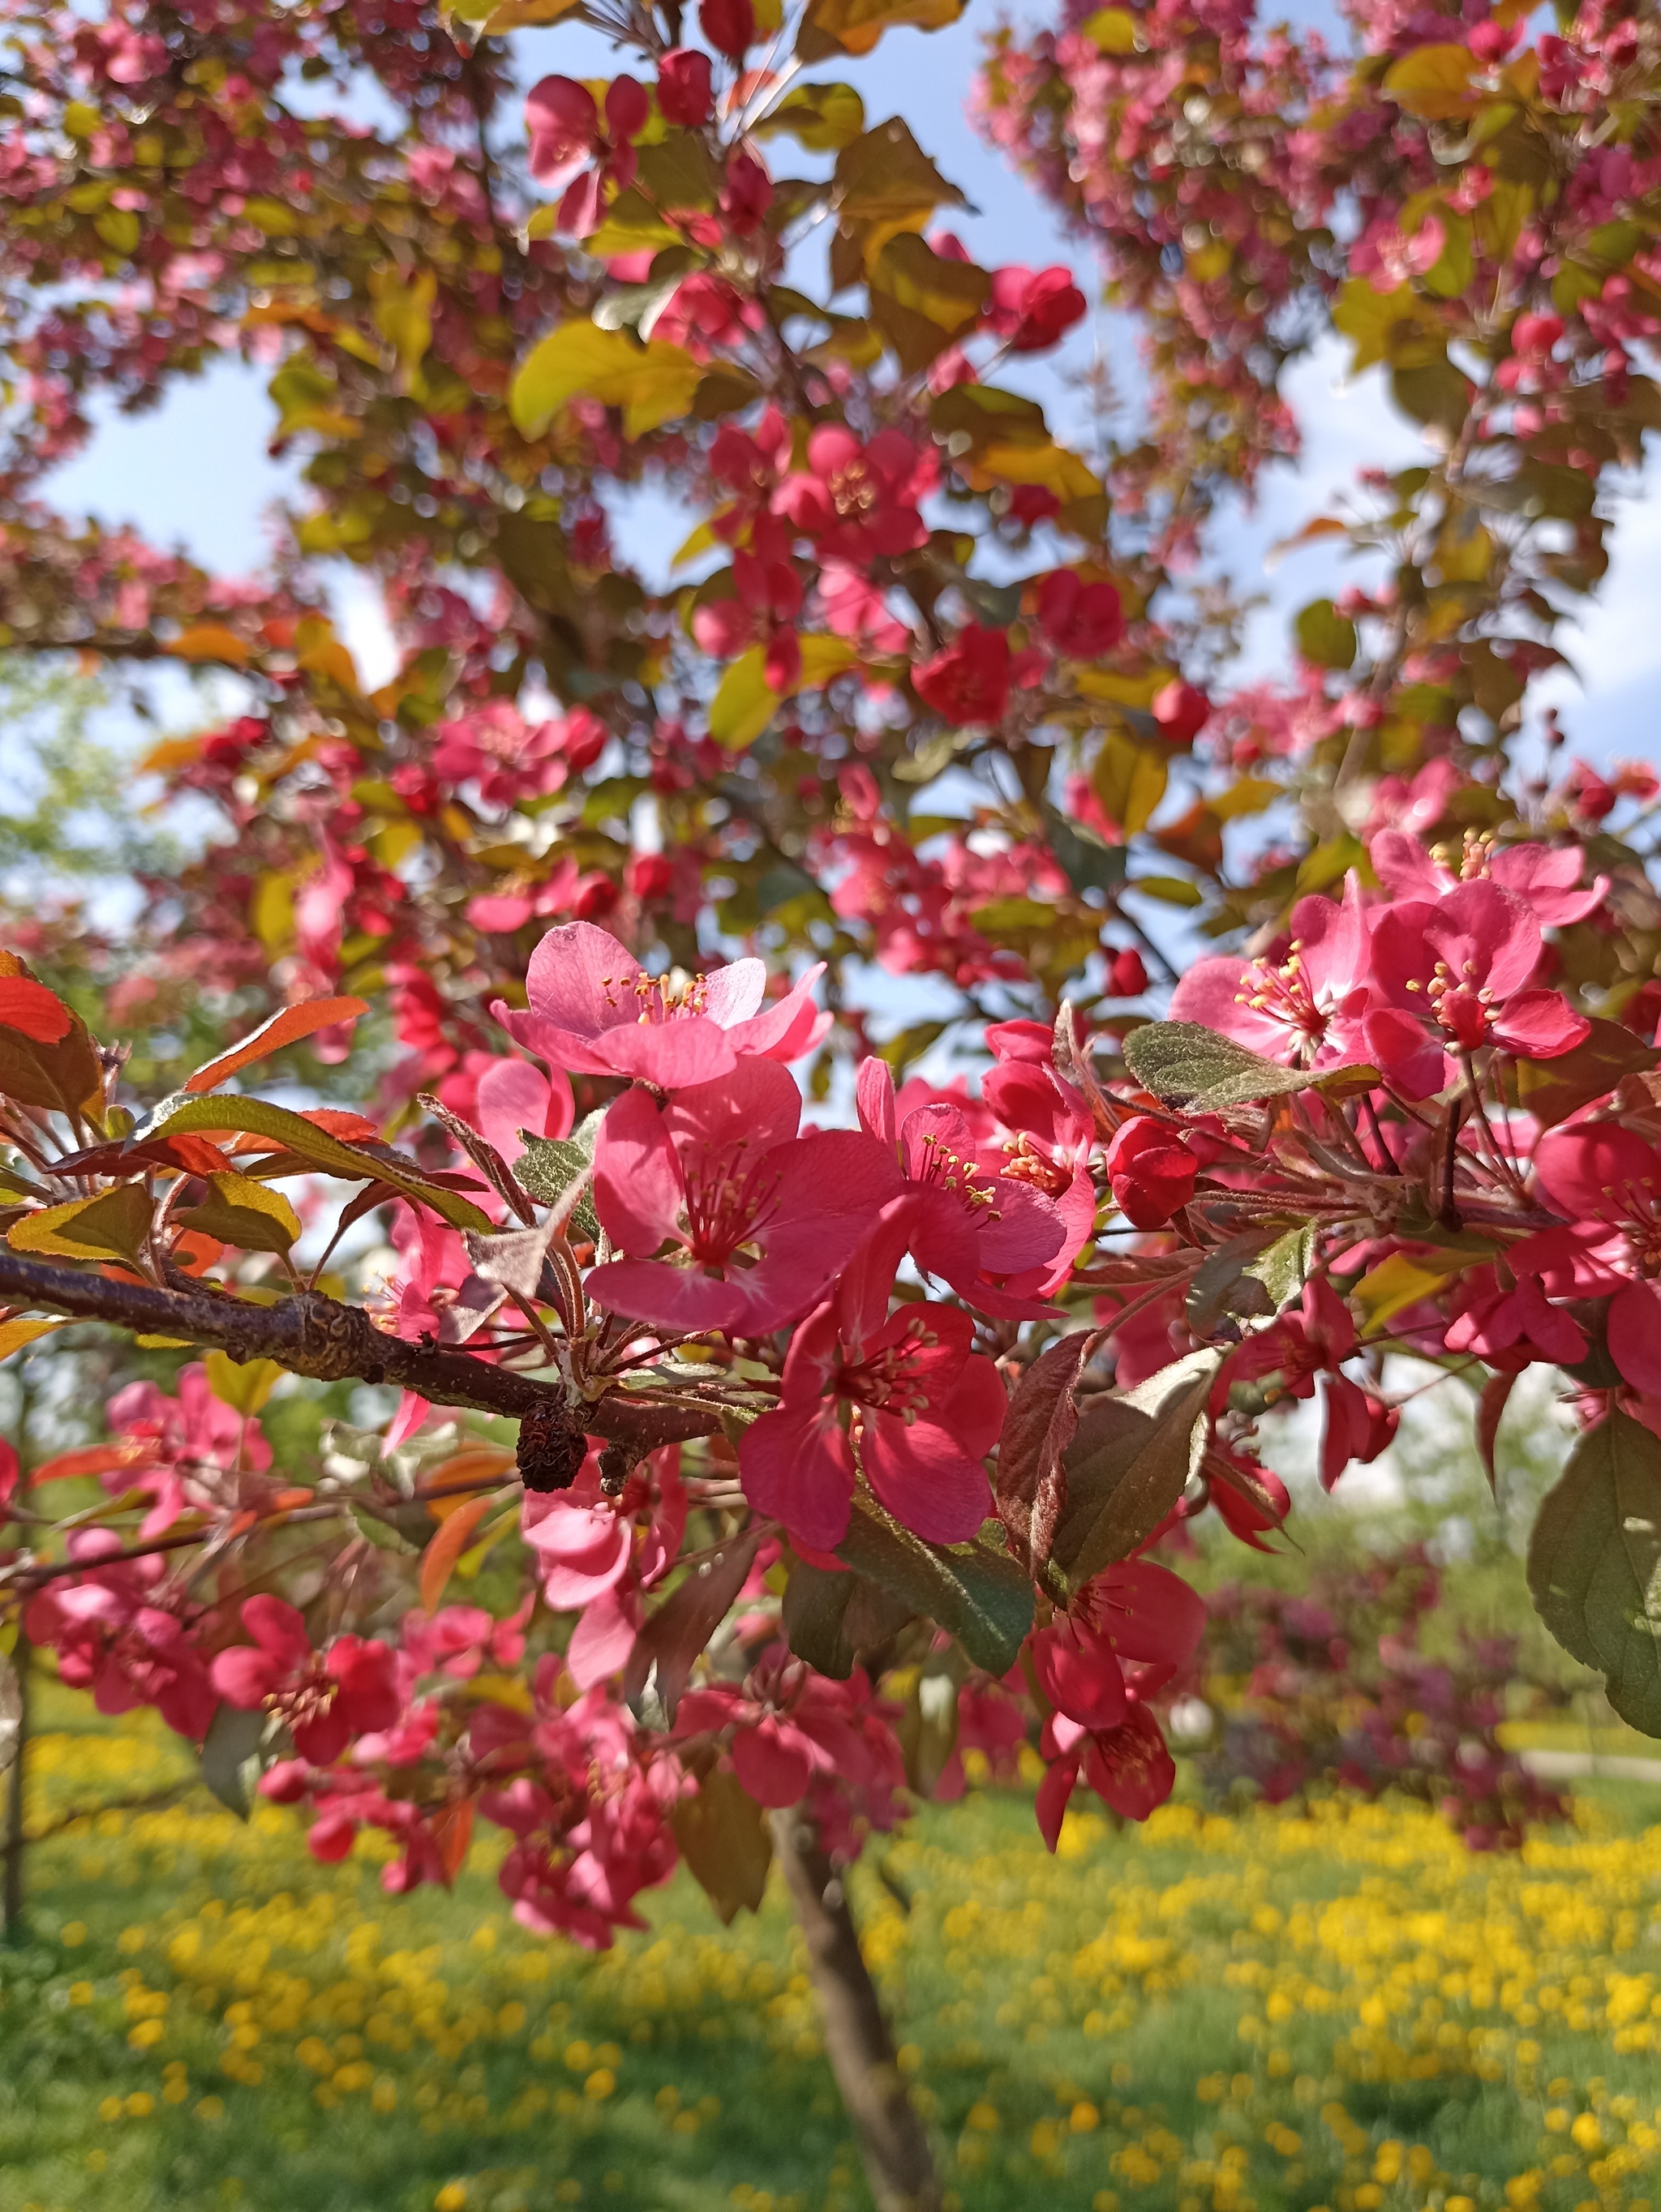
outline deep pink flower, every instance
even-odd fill
[[[550,1607],[558,1612],[586,1606],[615,1588],[627,1572],[631,1548],[632,1524],[608,1501],[576,1502],[567,1494],[526,1494],[520,1522],[524,1540],[545,1564],[544,1595]]]
[[[1469,1053],[1491,1043],[1529,1058],[1556,1058],[1587,1036],[1591,1025],[1555,990],[1528,988],[1542,951],[1540,925],[1524,900],[1490,880],[1461,883],[1434,902],[1410,902],[1382,910],[1372,932],[1373,970],[1381,996],[1428,1030],[1431,1041],[1454,1053]],[[1369,1038],[1378,1036],[1377,1022],[1369,1025]]]
[[[356,1735],[388,1728],[399,1713],[395,1654],[384,1644],[349,1635],[336,1638],[326,1655],[315,1651],[302,1617],[295,1607],[273,1596],[261,1593],[244,1601],[241,1622],[254,1640],[252,1646],[232,1647],[216,1655],[210,1668],[214,1689],[228,1703],[242,1710],[266,1709],[289,1729],[300,1756],[318,1767],[333,1765]]]
[[[242,1505],[251,1487],[264,1491],[269,1486],[247,1482],[270,1468],[273,1453],[257,1421],[239,1413],[212,1393],[203,1364],[192,1362],[179,1373],[176,1398],[169,1398],[150,1382],[129,1384],[109,1400],[106,1413],[119,1438],[143,1448],[142,1455],[103,1476],[105,1487],[113,1494],[136,1490],[149,1493],[153,1502],[138,1530],[146,1540],[165,1533],[188,1506],[222,1513]]]
[[[880,430],[865,445],[843,425],[826,424],[812,429],[806,444],[806,468],[789,475],[772,497],[772,509],[814,541],[821,559],[841,560],[861,568],[873,559],[899,556],[925,544],[928,532],[915,501],[932,479],[933,463],[898,429]]]
[[[646,91],[632,78],[623,75],[611,82],[605,96],[604,117],[586,85],[556,74],[541,79],[526,96],[525,111],[529,143],[528,167],[532,176],[555,190],[568,187],[560,210],[560,228],[582,238],[599,228],[609,192],[624,190],[634,181],[638,160],[631,141],[645,125],[651,108]]]
[[[891,1071],[873,1055],[862,1062],[855,1082],[861,1125],[896,1158],[916,1203],[890,1225],[924,1272],[939,1277],[979,1310],[998,1317],[1031,1317],[1049,1310],[1025,1285],[1057,1259],[1076,1223],[1065,1219],[1055,1200],[1025,1176],[1011,1173],[1008,1160],[994,1174],[982,1166],[982,1146],[961,1104],[946,1099],[934,1099],[903,1114],[898,1111]]]
[[[1086,313],[1086,302],[1068,267],[1059,264],[1037,271],[1013,264],[992,271],[989,302],[984,319],[988,327],[1003,337],[1012,351],[1046,350]]]
[[[1661,1149],[1620,1123],[1589,1121],[1554,1128],[1539,1140],[1534,1162],[1539,1188],[1553,1207],[1574,1225],[1567,1255],[1570,1288],[1586,1291],[1613,1290],[1606,1321],[1609,1354],[1626,1381],[1646,1396],[1661,1397],[1661,1284],[1653,1278],[1661,1263]],[[1508,1254],[1520,1273],[1534,1247],[1562,1242],[1564,1231],[1548,1231]]]
[[[1437,853],[1433,854],[1403,828],[1382,829],[1372,840],[1368,857],[1380,883],[1396,899],[1436,902],[1462,881],[1489,880],[1523,900],[1541,928],[1564,926],[1583,919],[1601,904],[1609,890],[1609,878],[1598,875],[1590,885],[1580,886],[1582,856],[1578,847],[1524,842],[1497,848],[1488,840],[1467,836],[1457,875]]]
[[[1166,743],[1180,749],[1190,745],[1211,718],[1213,705],[1207,693],[1187,683],[1174,681],[1165,685],[1153,698],[1150,710],[1161,737]]]
[[[110,1717],[152,1705],[174,1732],[199,1742],[211,1721],[217,1700],[206,1667],[179,1613],[153,1601],[167,1570],[159,1556],[100,1566],[100,1561],[122,1547],[113,1529],[87,1529],[72,1532],[66,1545],[69,1557],[84,1566],[84,1574],[46,1585],[28,1605],[23,1625],[33,1644],[55,1652],[60,1680],[76,1689],[91,1689],[97,1711]]]
[[[776,1062],[752,1058],[719,1080],[681,1090],[663,1107],[637,1085],[613,1103],[602,1125],[595,1152],[595,1207],[621,1258],[594,1270],[587,1279],[591,1297],[611,1310],[666,1328],[764,1334],[799,1316],[817,1301],[901,1186],[897,1170],[881,1146],[851,1131],[797,1133],[802,1098],[791,1076]],[[685,1255],[688,1265],[654,1258],[666,1243]]]
[[[913,669],[912,681],[917,695],[953,727],[999,721],[1007,706],[1011,679],[1011,656],[1007,632],[970,623],[946,647]]]
[[[817,1551],[832,1551],[846,1533],[857,1470],[894,1517],[928,1540],[954,1543],[975,1534],[990,1511],[990,1490],[983,1462],[1001,1434],[1007,1400],[993,1363],[970,1352],[975,1324],[960,1308],[909,1304],[867,1334],[859,1324],[858,1299],[845,1287],[797,1328],[787,1356],[778,1408],[751,1423],[739,1443],[739,1467],[745,1493],[757,1510],[779,1517],[793,1538]]]
[[[1281,1064],[1323,1068],[1367,1062],[1371,1052],[1362,1029],[1363,1016],[1376,1001],[1368,984],[1372,969],[1370,918],[1363,908],[1359,886],[1352,876],[1341,904],[1319,896],[1304,898],[1293,908],[1287,939],[1254,960],[1219,955],[1197,961],[1178,981],[1171,1004],[1171,1018],[1210,1028]]]
[[[1074,1260],[1093,1237],[1098,1200],[1089,1163],[1096,1136],[1093,1118],[1081,1097],[1049,1065],[1050,1039],[1044,1036],[1043,1061],[1007,1056],[984,1077],[982,1099],[998,1125],[991,1144],[982,1146],[978,1157],[983,1170],[1005,1182],[1026,1183],[1053,1201],[1063,1227],[1063,1240],[1029,1277],[1018,1278],[1009,1287],[1050,1297],[1069,1276]],[[1006,1035],[1019,1024],[1001,1025]]]
[[[1044,639],[1058,652],[1077,659],[1093,660],[1110,652],[1123,635],[1124,623],[1120,595],[1111,584],[1104,580],[1087,581],[1073,569],[1057,569],[1043,577],[1037,587],[1037,623]]]
[[[1120,1724],[1106,1731],[1091,1731],[1058,1712],[1045,1723],[1040,1747],[1050,1760],[1034,1801],[1037,1824],[1048,1848],[1055,1851],[1068,1805],[1080,1774],[1092,1790],[1121,1817],[1141,1821],[1169,1797],[1177,1780],[1174,1764],[1154,1717],[1145,1705],[1135,1705]]]
[[[712,108],[712,70],[709,58],[697,48],[678,48],[664,53],[659,59],[658,103],[666,121],[687,128],[698,129],[709,119]]]
[[[553,1066],[575,1073],[634,1077],[667,1091],[724,1076],[746,1055],[788,1061],[810,1051],[827,1030],[830,1017],[814,1007],[811,992],[824,963],[810,968],[786,996],[765,1004],[766,965],[758,958],[744,958],[684,981],[650,975],[609,933],[580,921],[549,931],[531,957],[526,979],[528,1009],[520,1012],[496,1000],[490,1011],[517,1041]]]

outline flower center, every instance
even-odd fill
[[[780,1184],[779,1170],[767,1168],[764,1158],[746,1164],[747,1138],[724,1152],[709,1151],[684,1164],[688,1240],[695,1257],[705,1264],[721,1264],[753,1236],[772,1210]]]
[[[1253,961],[1244,976],[1234,1002],[1262,1013],[1293,1031],[1303,1043],[1317,1046],[1324,1037],[1330,1009],[1318,1001],[1303,966],[1300,939],[1293,939],[1284,961],[1275,966],[1261,957]]]
[[[981,1171],[951,1149],[939,1136],[927,1133],[919,1139],[922,1157],[922,1169],[914,1180],[941,1188],[959,1198],[972,1215],[981,1211],[988,1223],[1000,1220],[1002,1217],[996,1206],[995,1191],[976,1180]]]
[[[1006,1140],[1003,1150],[1009,1156],[1001,1173],[1007,1178],[1028,1183],[1049,1196],[1059,1196],[1069,1188],[1072,1173],[1041,1147],[1029,1132],[1021,1131]]]
[[[922,1321],[914,1319],[902,1339],[863,1361],[840,1368],[837,1380],[838,1394],[869,1408],[897,1417],[910,1427],[928,1409],[929,1394],[927,1381],[919,1368],[920,1355],[935,1346],[939,1340]]]
[[[877,506],[879,494],[862,459],[851,461],[828,480],[827,488],[837,514],[845,519],[855,518],[868,513]]]
[[[702,975],[676,979],[670,974],[653,977],[642,969],[617,977],[601,979],[601,986],[608,1007],[619,1004],[619,997],[632,993],[637,1006],[637,1021],[653,1025],[677,1018],[702,1015],[705,1012],[708,994],[707,979]]]
[[[1445,962],[1439,961],[1431,977],[1421,985],[1416,979],[1407,982],[1409,992],[1424,992],[1433,1018],[1464,1050],[1473,1050],[1485,1042],[1488,1026],[1498,1018],[1493,990],[1477,985],[1477,969],[1473,962],[1463,962],[1460,974],[1456,978]]]

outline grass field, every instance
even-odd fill
[[[1643,2212],[1661,2182],[1661,1801],[1608,1792],[1582,1808],[1581,1825],[1508,1860],[1472,1858],[1433,1818],[1401,1808],[1219,1820],[1178,1802],[1138,1832],[1073,1819],[1050,1861],[1020,1793],[986,1793],[873,1847],[855,1880],[857,1910],[956,2203],[966,2212]],[[386,1899],[370,1858],[314,1867],[291,1815],[267,1808],[246,1828],[198,1794],[161,1810],[103,1814],[33,1848],[33,1936],[0,1958],[0,2212],[531,2212],[580,2203],[655,2212],[811,2212],[868,2203],[818,2037],[813,2002],[782,1901],[726,1931],[683,1879],[647,1900],[653,1927],[598,1959],[522,1935],[505,1911],[482,1845],[454,1894]],[[33,1818],[166,1786],[176,1753],[147,1728],[40,1740]]]

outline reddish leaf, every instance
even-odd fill
[[[56,1043],[67,1035],[74,1019],[69,1008],[46,986],[30,978],[16,975],[0,977],[0,1023],[38,1042]]]
[[[452,1885],[465,1865],[473,1833],[475,1811],[474,1800],[468,1798],[444,1806],[433,1814],[429,1826],[438,1851],[447,1887]]]
[[[712,1556],[690,1570],[637,1635],[624,1668],[624,1692],[632,1704],[642,1693],[655,1662],[657,1695],[666,1712],[672,1719],[692,1667],[744,1585],[759,1540],[759,1528],[750,1528],[726,1543]]]
[[[198,1068],[186,1080],[183,1090],[191,1095],[209,1091],[241,1068],[326,1028],[355,1019],[368,1011],[368,1003],[356,997],[334,997],[305,1002],[283,1009],[226,1053]],[[0,1018],[3,1018],[3,1002],[0,1000]]]
[[[152,1447],[143,1441],[132,1440],[75,1449],[58,1455],[36,1467],[29,1479],[29,1486],[36,1487],[49,1482],[102,1474],[137,1466],[152,1456]]]
[[[484,1493],[465,1500],[450,1511],[426,1548],[420,1567],[419,1590],[423,1605],[429,1613],[436,1611],[444,1590],[457,1564],[468,1547],[472,1534],[496,1504],[496,1493]]]
[[[1012,1397],[999,1447],[995,1495],[999,1514],[1033,1572],[1043,1571],[1066,1503],[1066,1476],[1062,1458],[1077,1428],[1076,1384],[1086,1363],[1101,1340],[1097,1331],[1074,1331],[1045,1350],[1025,1372]]]
[[[1495,1454],[1499,1428],[1507,1403],[1518,1377],[1514,1373],[1495,1373],[1488,1379],[1481,1393],[1476,1423],[1476,1443],[1491,1492],[1497,1490]]]

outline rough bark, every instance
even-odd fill
[[[824,2021],[827,2053],[857,2141],[878,2212],[939,2212],[942,2197],[927,2134],[909,2098],[881,2005],[861,1953],[843,1879],[820,1844],[816,1829],[794,1808],[771,1814],[775,1846],[806,1941]]]
[[[186,1281],[170,1288],[27,1260],[0,1246],[0,1302],[15,1309],[33,1309],[225,1350],[240,1361],[268,1358],[292,1372],[326,1381],[352,1379],[398,1384],[440,1405],[467,1408],[568,1430],[575,1439],[594,1434],[636,1452],[716,1431],[715,1413],[653,1406],[612,1389],[593,1402],[572,1406],[563,1388],[429,1341],[413,1343],[380,1332],[363,1311],[314,1292],[303,1292],[266,1307],[247,1304],[209,1286]]]

